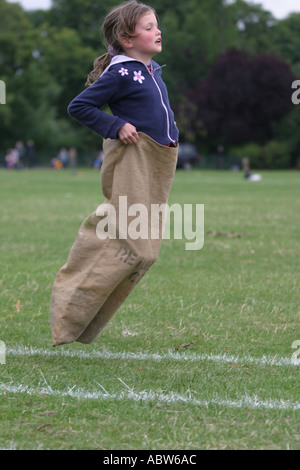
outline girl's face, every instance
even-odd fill
[[[162,49],[161,32],[158,28],[157,20],[155,15],[153,12],[149,12],[149,13],[142,16],[139,19],[135,29],[137,36],[131,39],[132,45],[132,52],[134,52],[141,56],[148,57],[151,59],[154,55],[158,54]]]

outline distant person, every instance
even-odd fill
[[[261,179],[261,175],[257,174],[252,174],[250,170],[250,161],[248,157],[244,157],[242,160],[242,165],[245,179],[249,180],[250,181],[260,181]]]
[[[93,163],[93,167],[94,169],[98,169],[101,168],[102,164],[104,160],[104,153],[103,151],[99,151],[96,158]]]
[[[57,156],[57,158],[61,161],[63,169],[64,168],[67,166],[68,160],[68,152],[66,148],[64,147],[62,148],[61,148]]]
[[[6,167],[9,169],[17,169],[19,166],[19,153],[17,149],[15,148],[12,148],[8,149],[5,157]]]
[[[54,157],[51,161],[51,165],[54,170],[59,170],[63,168],[63,166],[62,162],[58,157]]]
[[[69,149],[68,156],[69,167],[73,169],[76,168],[77,164],[77,151],[75,147],[73,146]]]
[[[26,163],[29,168],[32,168],[35,164],[35,147],[34,142],[33,140],[29,140],[27,141],[26,152]]]
[[[225,150],[223,146],[224,145],[218,145],[217,150],[217,167],[220,169],[225,169]]]
[[[242,162],[242,166],[244,174],[244,176],[247,180],[251,175],[250,168],[250,161],[248,157],[243,157]]]
[[[15,157],[13,153],[13,149],[9,148],[10,149],[7,149],[5,157],[5,164],[8,169],[14,168],[15,161]]]
[[[24,164],[25,149],[24,145],[22,141],[17,141],[15,147],[15,149],[18,154],[18,159],[17,168],[23,168]]]

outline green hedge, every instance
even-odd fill
[[[290,166],[290,156],[287,147],[285,143],[276,141],[275,140],[269,142],[263,146],[261,146],[255,143],[249,143],[239,147],[234,147],[230,149],[230,156],[237,157],[241,160],[245,157],[248,157],[250,161],[250,165],[251,169],[288,169]]]

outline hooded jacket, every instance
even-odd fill
[[[161,66],[151,59],[151,70],[142,62],[123,55],[114,56],[109,65],[95,83],[87,88],[71,101],[68,107],[68,113],[79,122],[105,138],[118,139],[118,131],[127,122],[135,126],[137,130],[149,135],[154,140],[163,145],[178,141],[179,132],[174,121],[174,114],[170,107],[167,89],[161,77]],[[107,104],[113,114],[107,113],[100,108]]]

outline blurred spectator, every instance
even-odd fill
[[[15,148],[11,148],[9,149],[8,149],[5,157],[6,167],[10,169],[13,168],[18,168],[19,162],[19,153],[17,149]]]
[[[69,150],[68,157],[69,163],[69,167],[75,169],[77,165],[77,151],[75,147],[71,147]]]
[[[102,165],[104,158],[104,153],[103,151],[99,151],[96,158],[93,163],[93,168],[95,169],[99,169]]]
[[[51,161],[51,165],[54,170],[60,170],[63,166],[62,162],[58,157],[54,157]]]
[[[244,157],[242,160],[242,163],[244,175],[247,180],[252,181],[259,181],[262,179],[260,174],[252,174],[250,170],[250,162],[248,157]]]
[[[223,145],[218,145],[217,150],[217,168],[221,169],[225,169],[225,151]]]
[[[245,178],[247,179],[251,176],[250,167],[250,162],[248,157],[243,157],[242,161],[242,165]]]
[[[13,152],[13,149],[7,149],[6,155],[5,158],[5,163],[7,168],[14,168],[14,164],[15,160]]]
[[[17,166],[18,168],[22,168],[24,165],[24,161],[25,149],[24,145],[22,141],[17,141],[15,145],[15,150],[17,151],[18,155],[18,159]]]
[[[30,168],[32,168],[34,166],[35,162],[35,147],[34,142],[33,140],[29,140],[27,141],[26,156],[26,165]]]
[[[62,165],[62,167],[66,167],[68,162],[68,152],[66,148],[64,147],[62,148],[61,148],[58,154],[57,158],[61,161]]]

